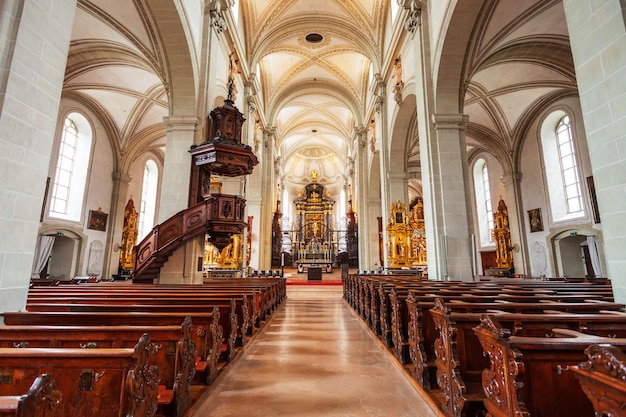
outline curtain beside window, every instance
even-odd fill
[[[35,254],[35,260],[31,278],[40,278],[40,272],[43,270],[50,255],[55,241],[56,236],[40,235],[38,239],[38,242]]]
[[[587,241],[590,259],[592,266],[594,270],[595,277],[600,277],[604,276],[601,265],[598,251],[597,246],[597,241],[595,236],[587,236]]]

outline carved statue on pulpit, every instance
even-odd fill
[[[120,269],[129,271],[133,269],[135,260],[134,255],[134,248],[137,243],[138,229],[138,224],[137,220],[138,214],[134,207],[134,203],[131,195],[131,197],[126,204],[124,215],[124,219],[122,235],[122,241],[120,247],[120,254],[119,265]]]

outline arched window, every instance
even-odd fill
[[[569,116],[565,115],[560,121],[557,127],[556,132],[559,150],[560,163],[566,204],[568,213],[576,213],[582,211],[582,206],[581,189],[574,145],[571,128],[571,122]]]
[[[481,158],[474,166],[474,173],[475,195],[477,206],[477,214],[479,226],[480,240],[481,246],[488,246],[493,245],[492,231],[494,227],[494,223],[492,201],[488,170],[486,162]]]
[[[148,160],[144,166],[144,171],[140,209],[138,215],[138,242],[142,240],[152,229],[154,227],[154,223],[156,208],[156,203],[158,179],[158,169],[156,163],[152,160]]]
[[[550,210],[553,221],[563,221],[581,217],[585,215],[582,199],[582,191],[575,143],[570,116],[563,111],[559,110],[549,115],[542,125],[541,137],[547,186],[550,198]]]
[[[92,144],[92,132],[90,124],[85,117],[78,113],[71,113],[65,119],[60,142],[54,179],[51,190],[51,199],[49,209],[49,216],[56,218],[74,221],[80,221],[82,212],[84,195]]]

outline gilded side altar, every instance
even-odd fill
[[[423,201],[419,198],[408,214],[405,203],[398,202],[391,205],[390,213],[386,229],[388,238],[387,245],[387,257],[389,268],[393,269],[425,267],[427,264],[426,238],[425,231]]]

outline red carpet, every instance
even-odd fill
[[[295,280],[287,279],[286,285],[316,285],[320,286],[331,285],[342,285],[342,281],[330,280],[322,280],[324,281],[317,280],[313,281],[303,280]]]

